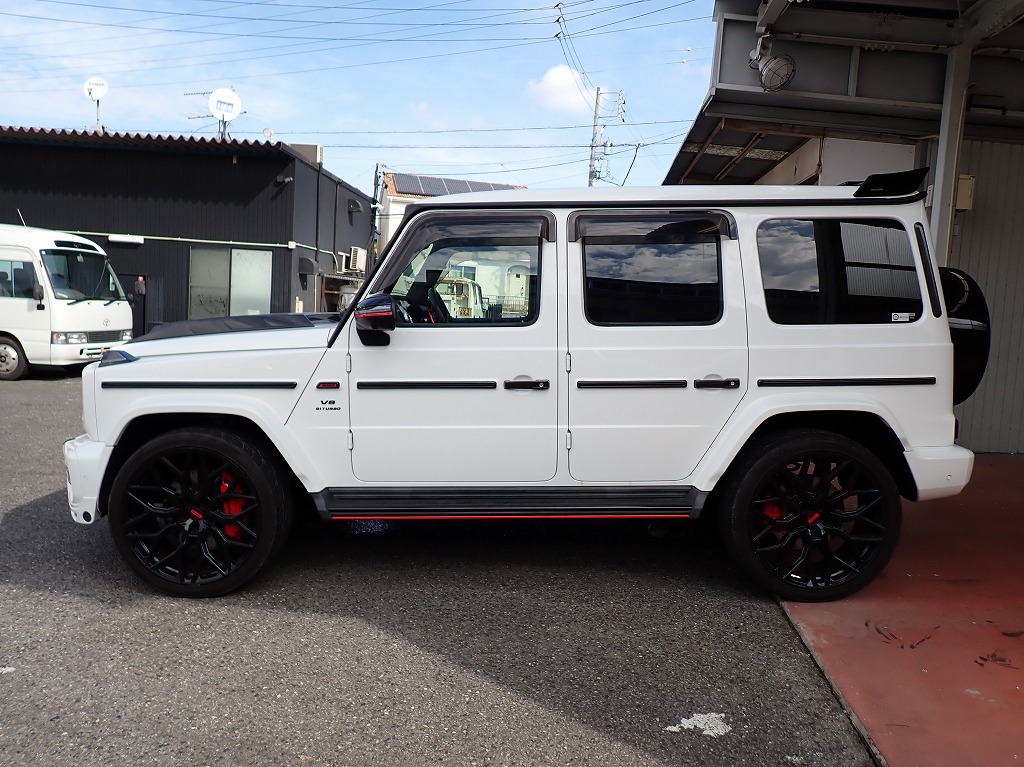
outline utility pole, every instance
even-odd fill
[[[598,86],[596,90],[594,112],[590,157],[588,176],[588,187],[592,187],[595,175],[595,171],[597,148],[597,143],[599,114],[601,90]]]

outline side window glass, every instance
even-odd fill
[[[580,217],[577,221],[577,235],[582,244],[584,281],[584,308],[587,319],[595,325],[698,325],[716,323],[722,315],[720,252],[720,222],[709,219],[651,215],[631,217],[606,216]]]
[[[776,219],[760,223],[757,236],[759,261],[769,317],[778,324],[859,324],[912,322],[921,316],[923,305],[910,237],[899,222],[873,219]]]
[[[0,260],[0,298],[13,296],[13,283],[12,279],[13,269],[13,262],[9,260]]]
[[[0,260],[0,298],[10,297],[27,298],[32,298],[34,287],[37,281],[32,263],[12,260]]]
[[[382,275],[382,291],[391,294],[397,301],[402,322],[414,325],[446,325],[479,324],[521,325],[533,322],[537,316],[541,273],[540,255],[548,224],[545,218],[475,217],[461,219],[445,216],[429,217],[406,238],[400,257],[390,261],[389,273]]]

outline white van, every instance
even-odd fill
[[[0,380],[14,380],[23,376],[31,365],[68,365],[85,364],[99,359],[113,344],[132,339],[132,314],[131,307],[105,253],[95,243],[76,235],[38,228],[0,224]]]

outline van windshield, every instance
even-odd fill
[[[105,255],[93,252],[53,249],[42,251],[43,260],[56,298],[68,300],[88,300],[92,299],[109,301],[126,299],[122,288]]]

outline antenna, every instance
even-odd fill
[[[208,104],[212,115],[218,120],[220,136],[222,140],[228,139],[227,126],[229,122],[237,117],[241,112],[242,103],[239,95],[229,88],[217,88],[210,95]]]
[[[108,85],[104,79],[99,77],[90,77],[84,84],[83,91],[87,97],[96,103],[96,121],[91,130],[96,133],[103,134],[104,128],[100,119],[100,100],[105,96],[108,91]]]

